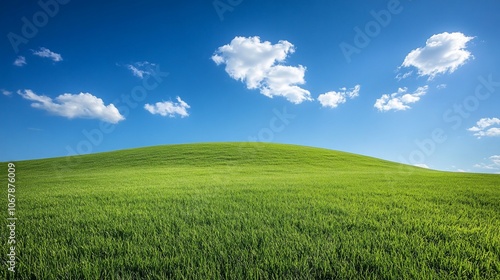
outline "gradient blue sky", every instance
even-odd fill
[[[443,170],[499,173],[500,168],[500,37],[497,28],[500,24],[500,2],[494,0],[474,1],[279,1],[222,0],[185,1],[42,1],[3,1],[0,5],[0,51],[0,161],[53,157],[164,144],[223,141],[265,141],[313,146],[345,151]]]

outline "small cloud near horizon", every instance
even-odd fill
[[[414,164],[414,166],[422,168],[430,169],[431,168],[427,165],[422,163],[418,164]]]
[[[500,155],[492,155],[494,156],[490,156],[487,160],[490,162],[486,163],[482,162],[484,163],[475,164],[474,167],[477,168],[489,170],[500,170]]]

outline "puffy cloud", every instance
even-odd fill
[[[340,91],[333,91],[329,92],[319,95],[318,100],[321,104],[323,108],[324,107],[336,108],[337,106],[346,102],[348,98],[351,99],[355,98],[355,97],[359,96],[359,92],[361,87],[360,85],[356,85],[355,87],[348,90],[347,88],[341,88]]]
[[[27,64],[26,61],[25,57],[23,56],[18,56],[14,62],[13,61],[13,65],[20,67]]]
[[[4,89],[0,89],[0,91],[2,94],[6,96],[10,96],[12,93],[13,92]]]
[[[186,111],[191,107],[179,97],[177,97],[177,103],[171,101],[163,102],[158,102],[154,104],[147,104],[143,107],[152,114],[158,114],[162,116],[174,117],[178,115],[182,117],[189,117],[189,113]]]
[[[40,57],[48,58],[54,61],[54,62],[58,62],[63,60],[62,56],[60,54],[53,52],[46,48],[42,47],[37,51],[33,51],[33,54]]]
[[[274,45],[267,41],[261,42],[259,37],[235,37],[229,44],[219,47],[212,57],[212,60],[218,65],[225,64],[225,70],[231,78],[244,82],[248,89],[259,89],[262,94],[271,98],[275,96],[282,96],[292,103],[298,104],[304,101],[313,100],[310,96],[310,92],[298,86],[305,83],[304,77],[306,68],[300,65],[298,67],[290,66],[286,66],[279,64],[284,62],[288,55],[294,53],[294,46],[288,41],[280,41]]]
[[[412,50],[406,57],[402,65],[404,67],[410,67],[412,66],[418,69],[418,74],[421,76],[428,76],[430,80],[439,74],[452,73],[458,68],[467,62],[471,58],[473,58],[471,52],[466,49],[466,44],[474,38],[466,36],[462,33],[458,32],[451,33],[446,32],[439,34],[432,35],[426,42],[426,46]]]
[[[476,124],[476,126],[474,126],[468,129],[468,131],[474,132],[474,137],[475,135],[479,139],[483,137],[489,137],[500,136],[500,119],[496,118],[481,118]]]
[[[394,110],[396,111],[409,109],[411,108],[408,104],[414,103],[420,100],[421,97],[426,94],[428,90],[428,85],[420,87],[413,93],[407,93],[408,91],[407,87],[399,88],[397,92],[390,94],[385,94],[380,98],[376,100],[374,107],[381,111],[387,111]]]
[[[427,169],[431,169],[430,168],[428,165],[421,163],[419,164],[414,164],[414,166]]]
[[[146,76],[151,75],[155,72],[155,70],[156,64],[148,62],[149,61],[144,61],[142,62],[138,62],[131,64],[126,65],[127,69],[131,71],[133,75],[142,79]]]
[[[106,106],[103,101],[103,100],[89,93],[72,94],[68,93],[60,95],[53,100],[49,97],[42,95],[38,95],[31,90],[27,89],[23,91],[17,91],[20,96],[33,102],[30,106],[47,111],[55,115],[65,117],[70,119],[77,118],[99,119],[99,120],[110,123],[117,123],[125,119],[119,112],[116,107],[112,104]]]

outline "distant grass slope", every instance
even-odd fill
[[[17,238],[18,268],[15,279],[439,279],[500,279],[500,175],[437,172],[347,153],[292,145],[246,143],[214,143],[153,147],[73,157],[17,162]],[[7,182],[6,163],[2,163],[1,182]],[[3,242],[1,261],[6,262],[7,245]],[[7,279],[11,273],[2,268],[0,278]],[[1,239],[6,240],[8,232],[5,227],[1,231]]]

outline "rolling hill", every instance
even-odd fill
[[[210,143],[151,147],[79,156],[16,162],[16,213],[17,263],[15,279],[433,279],[440,278],[463,279],[499,279],[500,273],[500,175],[439,172],[348,153],[293,145],[253,143]],[[0,278],[13,277],[5,268],[0,273]],[[4,227],[1,240],[7,240],[9,232]],[[2,181],[7,183],[7,174],[2,170]],[[2,253],[2,262],[7,262],[7,255]]]

